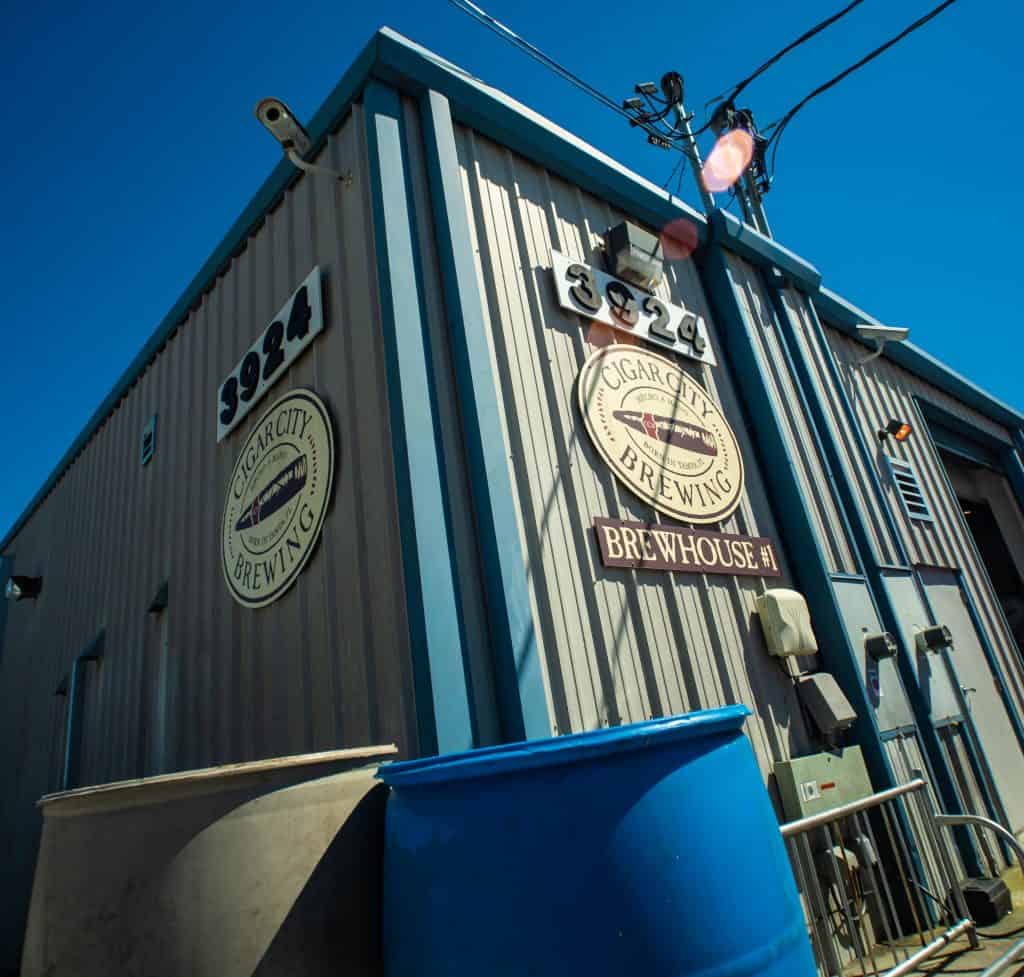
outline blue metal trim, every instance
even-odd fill
[[[730,366],[735,372],[747,409],[747,418],[755,436],[753,440],[761,459],[761,469],[774,501],[773,509],[786,537],[786,551],[823,639],[820,643],[822,658],[850,698],[858,717],[853,730],[878,790],[897,785],[895,774],[880,740],[879,729],[857,663],[857,656],[849,638],[817,534],[809,515],[809,501],[805,498],[793,461],[786,448],[783,427],[769,393],[748,324],[741,309],[723,250],[710,246],[697,257],[715,321],[724,336],[730,355]]]
[[[987,630],[983,626],[979,612],[968,587],[961,567],[936,567],[936,569],[951,571],[955,574],[982,649],[1009,717],[1019,744],[1024,752],[1024,726],[1011,694],[1004,673],[993,648]],[[1019,660],[1024,664],[1024,657],[1017,645],[999,602],[996,598],[993,605],[1002,619],[1004,629]],[[961,516],[961,534],[971,549],[978,564],[984,566],[969,528]],[[951,499],[956,497],[948,473],[943,464],[938,472]],[[1019,463],[1016,452],[1007,448],[1004,457],[1009,464]],[[1013,483],[1008,471],[1008,480]]]
[[[916,724],[908,726],[897,727],[881,733],[881,741],[886,742],[901,736],[912,735],[916,737],[918,732]]]
[[[455,65],[385,27],[377,36],[379,58],[373,69],[374,75],[417,98],[430,89],[448,97],[453,118],[480,133],[518,152],[583,189],[659,229],[670,221],[685,217],[694,224],[701,242],[708,237],[704,217],[677,198],[600,153],[596,149],[531,113],[519,103],[497,90],[486,86]]]
[[[1015,428],[1024,427],[1024,415],[980,388],[912,343],[906,342],[888,343],[883,356],[998,423]],[[861,342],[855,328],[858,323],[878,324],[878,320],[826,288],[821,288],[813,300],[821,316],[841,332]]]
[[[819,440],[824,446],[825,467],[839,490],[841,511],[845,514],[852,532],[852,541],[869,580],[869,592],[884,628],[894,636],[898,647],[897,668],[905,694],[917,723],[919,736],[931,761],[936,784],[948,811],[955,813],[963,813],[953,778],[931,719],[928,705],[920,688],[912,664],[913,649],[907,647],[899,623],[899,618],[877,563],[878,554],[872,540],[866,517],[836,439],[830,436],[827,415],[818,390],[813,381],[812,369],[797,336],[797,328],[778,288],[769,283],[768,290],[774,305],[784,347],[790,347],[797,385],[803,391],[804,401],[808,404],[812,429],[818,432]],[[855,439],[859,438],[859,430],[854,424],[851,429]]]
[[[79,678],[81,667],[88,662],[99,662],[102,656],[102,648],[105,635],[103,630],[75,660],[72,666],[68,694],[65,741],[65,751],[60,790],[65,791],[81,786],[79,782],[80,742],[81,737],[82,687]]]
[[[277,165],[137,355],[99,406],[46,481],[0,543],[0,551],[6,548],[34,511],[52,489],[109,415],[184,321],[193,307],[234,257],[244,249],[247,239],[255,232],[283,194],[302,175],[289,161],[283,158]],[[347,71],[310,122],[308,131],[313,142],[312,155],[319,151],[331,130],[344,116],[359,93],[375,60],[378,40],[376,35]]]
[[[460,622],[460,610],[443,475],[423,290],[417,254],[416,231],[401,100],[396,90],[372,81],[366,88],[364,99],[376,257],[401,536],[421,753],[462,751],[474,745],[470,694]]]
[[[776,268],[804,292],[817,293],[821,283],[821,274],[815,267],[773,239],[767,237],[722,209],[717,209],[708,216],[712,241],[750,260],[762,268]]]
[[[522,105],[470,77],[457,67],[385,27],[372,38],[307,126],[316,153],[350,108],[371,76],[387,80],[414,96],[433,88],[450,99],[454,117],[490,138],[512,146],[536,162],[656,228],[681,217],[693,223],[702,242],[710,238],[704,217],[680,201],[567,133],[529,113]],[[281,160],[107,396],[0,543],[0,551],[4,550],[198,301],[260,225],[265,215],[301,175],[289,161]],[[1024,427],[1024,417],[908,343],[892,344],[886,354],[901,365],[999,422]],[[808,262],[729,216],[718,218],[721,242],[759,264],[777,267],[802,289],[814,293],[821,276]],[[815,298],[832,323],[851,336],[854,322],[875,320],[833,293],[822,288]]]
[[[867,579],[863,574],[832,572],[828,575],[833,582],[842,582],[867,583]]]
[[[0,662],[2,664],[6,632],[6,625],[8,610],[8,602],[4,596],[6,585],[12,571],[13,558],[0,555]]]
[[[448,100],[436,91],[428,91],[419,99],[445,302],[452,339],[456,374],[483,569],[503,739],[513,741],[550,736],[551,725],[516,514],[516,508],[487,336],[490,326],[485,320],[471,242],[469,216],[463,195],[454,129]]]
[[[996,470],[1002,470],[1002,453],[1012,449],[1012,444],[980,429],[963,418],[915,394],[913,399],[919,411],[926,422],[931,439],[936,445],[973,463]]]
[[[839,368],[813,301],[807,300],[807,307],[815,333],[815,339],[822,350],[833,389],[838,392],[839,406],[856,453],[864,470],[868,475],[869,481],[897,557],[905,565],[900,568],[909,572],[910,559],[897,526],[874,459],[869,448],[855,411],[849,397]],[[878,562],[878,555],[872,545],[869,549],[870,557],[880,569],[890,569]]]

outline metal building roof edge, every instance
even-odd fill
[[[847,334],[854,334],[852,322],[877,321],[820,285],[822,275],[804,259],[722,211],[713,214],[710,235],[704,215],[514,99],[385,26],[373,36],[307,125],[313,144],[311,156],[318,152],[335,126],[341,122],[372,76],[414,95],[432,87],[450,99],[453,117],[485,135],[507,145],[523,147],[523,154],[657,227],[684,216],[696,225],[702,242],[713,236],[716,242],[759,264],[776,266],[816,300],[826,318]],[[123,398],[280,197],[302,174],[286,159],[281,159],[111,390],[0,543],[0,552],[4,551]],[[885,355],[994,419],[1015,428],[1024,427],[1024,417],[912,344],[890,344]]]
[[[1024,414],[994,396],[972,382],[913,343],[905,341],[886,344],[884,355],[893,362],[995,421],[1013,430],[1024,428]],[[823,286],[812,298],[824,321],[847,335],[862,342],[856,331],[857,323],[883,324],[877,319]]]

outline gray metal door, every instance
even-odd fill
[[[961,588],[958,574],[952,570],[928,568],[918,572],[936,621],[949,627],[954,640],[953,651],[946,656],[953,674],[961,689],[982,751],[998,788],[998,793],[1012,829],[1018,833],[1024,826],[1024,757],[979,638]]]

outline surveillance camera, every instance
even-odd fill
[[[265,98],[258,103],[255,110],[256,117],[277,140],[286,152],[293,150],[301,156],[307,153],[311,145],[310,137],[283,102],[274,98]]]
[[[909,332],[909,328],[884,326],[861,323],[856,326],[857,335],[861,338],[885,342],[890,341],[901,341],[907,339]]]

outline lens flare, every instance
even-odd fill
[[[733,129],[723,135],[718,139],[702,169],[702,177],[708,191],[717,192],[727,190],[740,178],[752,159],[754,148],[754,140],[750,133],[743,129]]]
[[[662,228],[660,236],[663,252],[665,259],[670,261],[688,259],[698,245],[698,233],[696,225],[684,218],[678,218],[668,223]]]

